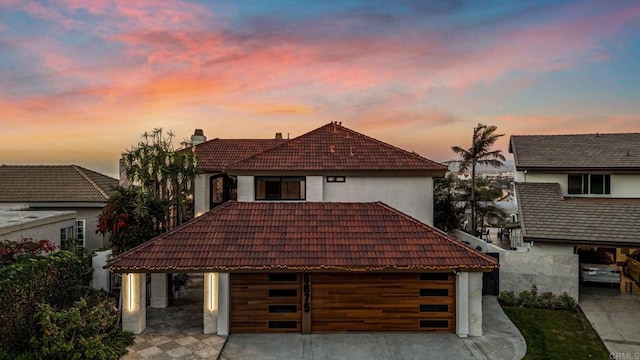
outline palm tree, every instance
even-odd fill
[[[458,146],[453,146],[451,150],[462,158],[457,161],[460,173],[467,173],[471,168],[471,231],[475,236],[476,228],[476,164],[492,166],[496,168],[502,166],[505,159],[501,150],[490,150],[499,137],[505,136],[502,134],[495,134],[497,127],[493,125],[486,125],[480,123],[474,128],[471,148],[465,149]]]

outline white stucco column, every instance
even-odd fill
[[[130,331],[136,334],[140,334],[146,327],[146,274],[142,273],[124,273],[122,277],[121,289],[123,302],[122,303],[123,310],[122,313],[122,326],[123,330]]]
[[[204,273],[204,280],[203,315],[203,334],[216,334],[217,332],[218,298],[218,273]]]
[[[218,273],[218,301],[217,334],[220,336],[225,336],[229,335],[230,321],[230,273]]]
[[[153,308],[166,308],[168,305],[169,296],[168,295],[168,274],[164,273],[152,273],[151,276],[150,292],[151,292],[150,306]]]
[[[469,273],[465,272],[458,272],[456,275],[456,333],[458,336],[463,338],[469,336]]]
[[[471,272],[469,275],[469,291],[468,295],[469,303],[469,336],[483,336],[482,327],[482,279],[483,273],[479,272]]]

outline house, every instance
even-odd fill
[[[36,240],[50,240],[59,249],[61,245],[60,234],[72,230],[76,225],[76,211],[35,211],[13,210],[0,210],[0,240],[19,241],[26,238],[30,238]]]
[[[146,327],[145,286],[146,273],[151,273],[151,306],[166,306],[166,281],[161,274],[169,272],[204,272],[203,329],[204,333],[291,332],[307,333],[353,331],[434,331],[455,332],[462,337],[482,334],[482,274],[499,266],[494,259],[466,246],[433,227],[433,177],[445,175],[446,166],[369,137],[334,122],[290,140],[211,140],[195,145],[203,173],[196,180],[195,206],[198,217],[108,261],[107,266],[111,271],[123,274],[123,328],[140,333]]]
[[[54,211],[75,212],[75,220],[72,226],[61,228],[54,238],[47,239],[59,244],[63,240],[74,238],[90,253],[97,248],[103,247],[103,236],[95,233],[98,216],[101,212],[113,188],[118,185],[118,180],[76,165],[1,165],[0,170],[0,209],[16,209],[33,211],[33,216],[39,216],[35,212],[44,211],[49,212]],[[35,237],[39,236],[30,235],[28,237]]]
[[[577,295],[578,279],[578,261],[576,252],[579,247],[595,247],[603,251],[609,251],[619,262],[624,261],[624,254],[640,246],[640,239],[637,234],[640,223],[640,133],[620,133],[616,134],[544,135],[511,136],[509,150],[514,155],[515,167],[515,193],[519,216],[520,228],[512,237],[513,245],[544,256],[543,262],[538,263],[539,270],[548,272],[543,276],[521,276],[512,281],[523,283],[536,283],[539,288],[566,289]]]

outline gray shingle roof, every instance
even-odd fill
[[[629,245],[640,245],[640,238],[637,233],[640,228],[640,199],[594,198],[564,198],[558,183],[516,183],[515,187],[522,230],[524,240],[578,243],[587,244],[591,243],[616,245],[620,246]]]
[[[0,202],[84,202],[105,203],[114,187],[118,185],[118,180],[76,165],[1,165],[0,170]]]
[[[609,169],[640,170],[640,133],[619,133],[616,134],[551,135],[517,135],[511,136],[509,150],[514,156],[515,165],[517,170],[534,169],[552,169],[556,168],[569,169],[592,169],[596,168]]]

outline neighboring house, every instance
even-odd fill
[[[527,279],[543,286],[552,283],[573,289],[577,287],[578,271],[576,251],[578,247],[594,247],[613,253],[619,263],[629,251],[640,246],[638,231],[640,227],[640,133],[622,133],[618,134],[545,135],[511,136],[509,151],[514,154],[515,168],[515,194],[519,215],[520,229],[515,231],[512,245],[535,253],[553,256],[563,256],[573,263],[569,268],[564,264],[548,261],[538,266],[554,269],[556,276]]]
[[[95,233],[98,216],[101,212],[113,188],[118,185],[118,180],[76,165],[1,165],[0,170],[0,209],[17,209],[35,211],[75,211],[76,219],[72,227],[60,230],[55,238],[47,239],[58,243],[71,237],[77,239],[80,245],[85,247],[87,253],[104,246],[104,236]]]
[[[433,227],[433,177],[445,175],[445,166],[351,130],[337,123],[331,123],[291,140],[212,140],[196,145],[200,168],[205,172],[198,177],[194,202],[198,217],[108,261],[109,270],[123,274],[123,328],[139,333],[146,325],[144,273],[151,273],[151,306],[166,306],[166,278],[157,274],[172,272],[204,272],[203,324],[205,333],[279,332],[390,331],[433,331],[456,332],[459,336],[482,335],[482,272],[494,270],[498,265],[493,258],[472,249]]]
[[[60,248],[61,242],[60,235],[69,231],[73,231],[76,225],[76,211],[34,211],[12,210],[0,210],[0,241],[8,240],[13,241],[19,241],[25,238],[36,240],[49,240],[56,245],[56,248]]]

